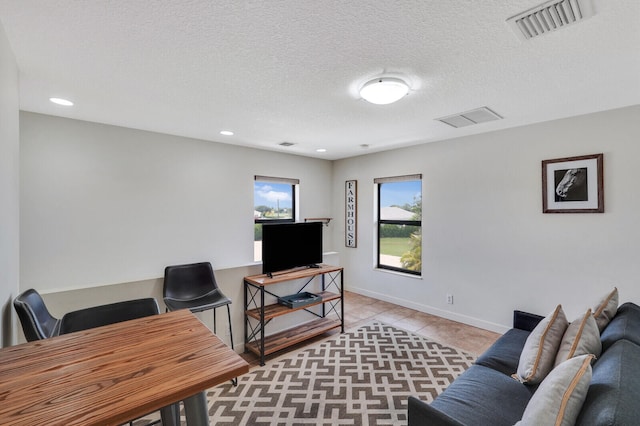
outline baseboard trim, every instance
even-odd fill
[[[477,318],[457,313],[418,303],[404,299],[380,293],[357,287],[350,286],[345,290],[380,300],[387,301],[405,307],[465,324],[502,334],[506,333],[511,327],[487,321]]]

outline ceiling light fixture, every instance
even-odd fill
[[[63,106],[72,106],[75,104],[74,103],[66,99],[60,98],[52,97],[48,99],[53,103]]]
[[[321,153],[323,153],[327,151],[327,150],[323,148],[320,148],[316,149],[316,152]]]
[[[224,130],[220,131],[221,136],[222,135],[229,136],[233,136],[234,134],[234,132],[227,130]]]
[[[379,105],[383,105],[390,104],[399,100],[409,93],[409,86],[402,80],[397,78],[383,77],[381,78],[377,78],[366,83],[360,90],[360,96],[368,102]]]

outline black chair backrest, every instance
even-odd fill
[[[59,320],[51,315],[47,308],[40,294],[35,289],[30,289],[17,296],[13,303],[21,323],[23,331],[27,341],[33,341],[52,337],[58,334],[58,330]]]
[[[208,293],[218,288],[215,278],[212,266],[209,262],[169,266],[165,268],[163,291],[163,296],[174,299],[185,300],[195,299]]]
[[[65,334],[130,320],[159,314],[158,304],[154,298],[144,298],[91,307],[75,311],[65,314],[61,321],[60,330],[60,334]]]

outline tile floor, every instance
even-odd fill
[[[500,334],[404,307],[351,292],[345,292],[345,329],[356,327],[373,319],[395,326],[429,338],[445,345],[452,346],[470,353],[478,355],[484,352],[498,338]]]
[[[443,344],[457,348],[473,354],[478,355],[485,351],[500,335],[500,334],[428,314],[351,292],[345,291],[344,299],[345,307],[345,330],[352,329],[373,320],[377,320],[429,338]],[[325,339],[339,331],[335,330],[315,339],[308,340],[304,344],[293,346],[288,350],[296,350],[303,346]],[[259,365],[259,358],[250,352],[241,355],[249,362],[252,367]],[[286,351],[282,351],[267,358],[267,362],[272,359],[281,355]]]

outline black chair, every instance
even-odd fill
[[[228,316],[231,347],[234,349],[230,310],[231,300],[222,293],[217,284],[211,264],[207,262],[169,266],[165,268],[163,291],[163,298],[168,311],[183,309],[190,309],[193,313],[212,309],[214,320],[214,333],[216,333],[216,309],[226,305]]]
[[[159,314],[159,308],[157,302],[154,298],[145,298],[119,302],[91,307],[70,312],[64,315],[60,321],[60,335],[89,329]],[[180,423],[179,418],[179,402],[160,409],[162,424],[177,425]],[[152,422],[151,425],[156,424],[160,422]],[[132,421],[129,425],[133,425]]]
[[[14,306],[18,314],[26,339],[32,341],[44,339],[62,334],[85,330],[106,325],[143,317],[159,314],[158,304],[154,298],[139,299],[92,307],[70,312],[64,315],[62,319],[57,319],[50,314],[40,294],[35,289],[29,289],[14,299]],[[177,403],[165,407],[160,410],[163,424],[179,425],[179,404]]]
[[[70,312],[64,315],[60,322],[60,334],[65,334],[89,329],[130,320],[159,314],[158,304],[154,298],[147,298],[125,301],[92,307]]]
[[[25,337],[29,342],[57,336],[60,330],[60,320],[52,316],[48,310],[40,294],[35,289],[29,289],[17,296],[13,303],[21,324]]]

